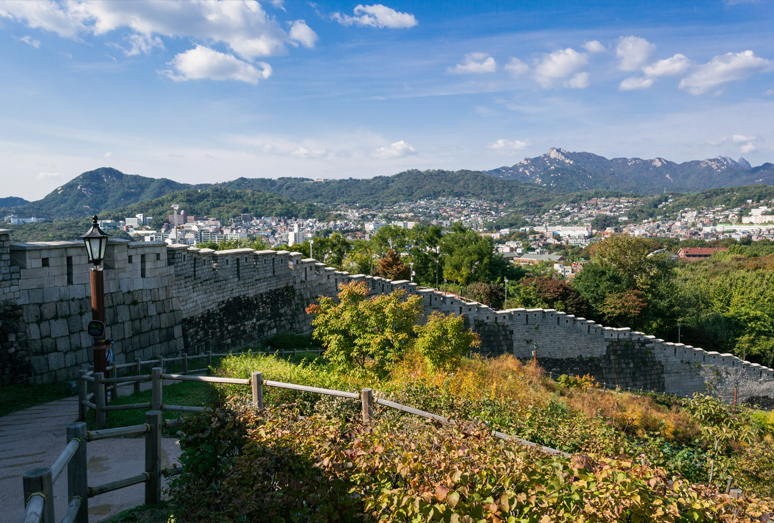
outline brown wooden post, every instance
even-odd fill
[[[369,423],[373,418],[373,392],[371,388],[365,388],[361,390],[362,411],[363,423]]]
[[[135,375],[137,376],[141,375],[141,366],[142,368],[141,359],[139,358],[135,358]],[[139,381],[134,382],[134,393],[138,395],[141,389],[141,386]]]
[[[92,311],[92,320],[105,322],[104,287],[103,270],[100,268],[91,268],[90,273],[91,303]],[[95,340],[93,348],[93,354],[94,372],[107,373],[106,348],[104,336]]]
[[[159,412],[162,408],[162,367],[154,367],[152,370],[152,401],[151,406],[154,411],[158,410]]]
[[[87,414],[88,408],[84,403],[84,401],[87,401],[88,393],[88,382],[84,378],[87,372],[86,370],[79,370],[79,383],[78,381],[79,396],[78,421],[85,422]]]
[[[94,399],[97,430],[105,429],[106,425],[106,412],[104,408],[106,404],[105,399],[105,384],[101,382],[104,378],[103,372],[93,373],[95,389],[94,387]]]
[[[31,498],[32,494],[39,493],[44,496],[44,503],[40,521],[42,523],[55,523],[54,502],[52,471],[51,467],[40,467],[25,472],[23,476],[24,502],[26,508]]]
[[[145,504],[158,504],[161,500],[161,448],[162,412],[157,410],[146,411],[146,423],[151,429],[146,433],[145,450],[145,472],[149,475],[145,483]]]
[[[253,372],[251,377],[252,393],[253,404],[254,408],[260,410],[264,409],[262,372]]]
[[[188,355],[187,353],[183,353],[183,370],[182,374],[186,375],[188,372],[189,367],[188,364]]]
[[[68,425],[66,429],[67,441],[79,440],[79,447],[70,461],[68,465],[68,502],[74,498],[81,497],[81,504],[73,523],[88,523],[88,494],[87,471],[87,427],[86,423],[80,422]]]
[[[738,389],[736,386],[734,389],[734,400],[733,405],[735,410],[736,410],[737,404],[737,397]]]

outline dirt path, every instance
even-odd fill
[[[24,520],[22,476],[26,470],[38,467],[51,466],[66,445],[65,431],[66,425],[77,420],[77,396],[25,409],[0,418],[0,523],[18,523]],[[121,438],[100,440],[88,443],[88,485],[95,486],[140,474],[144,469],[144,438]],[[101,495],[89,500],[89,521],[93,523],[144,502],[144,484],[138,485]],[[61,520],[65,513],[67,502],[67,475],[65,471],[54,485],[56,521]],[[162,442],[162,469],[176,462],[180,454],[178,439],[164,438]]]

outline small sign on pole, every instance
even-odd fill
[[[92,338],[100,339],[104,337],[105,329],[105,325],[103,321],[94,320],[89,322],[87,327],[88,333]]]

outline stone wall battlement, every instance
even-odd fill
[[[390,293],[400,288],[408,294],[421,296],[425,316],[434,311],[464,315],[465,324],[480,334],[483,354],[511,354],[526,360],[534,354],[548,372],[590,373],[606,383],[685,395],[704,390],[711,382],[726,399],[736,386],[741,400],[750,395],[774,395],[774,370],[744,361],[730,354],[720,354],[682,344],[671,343],[630,329],[605,327],[587,319],[551,309],[513,309],[501,311],[432,289],[419,288],[414,283],[340,271],[295,252],[240,249],[222,251],[150,242],[109,241],[104,267],[107,334],[118,362],[214,350],[227,350],[260,343],[278,332],[311,333],[311,318],[304,309],[321,295],[334,297],[343,283],[366,281],[372,295]],[[8,231],[0,230],[0,359],[2,384],[58,381],[74,378],[90,357],[92,340],[84,333],[91,316],[88,260],[81,242],[10,243]]]

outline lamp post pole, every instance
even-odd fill
[[[410,282],[413,283],[413,278],[414,274],[413,267],[414,263],[412,262],[410,262]]]
[[[107,347],[104,334],[105,313],[104,298],[104,285],[103,270],[101,266],[105,256],[108,237],[99,227],[97,215],[94,215],[91,228],[82,238],[86,247],[89,260],[94,266],[90,271],[92,322],[101,322],[102,326],[100,335],[94,335],[93,360],[95,373],[103,373],[107,378]]]
[[[507,308],[507,303],[508,283],[508,279],[506,278],[504,278],[505,286],[505,298],[503,308],[505,311]]]
[[[310,246],[310,258],[313,258],[313,248],[314,240],[309,240]]]

